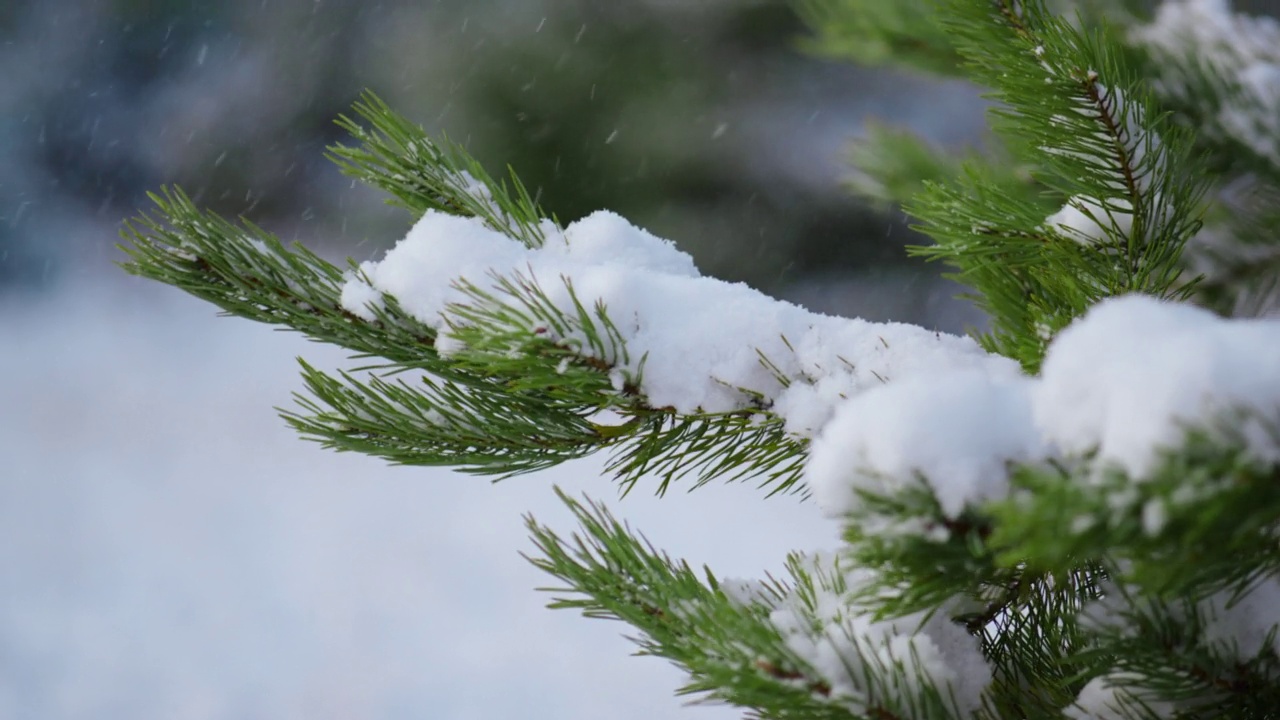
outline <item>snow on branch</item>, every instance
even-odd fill
[[[805,478],[821,504],[833,515],[844,516],[859,507],[862,494],[888,495],[913,487],[921,476],[929,484],[944,517],[954,519],[985,502],[1009,495],[1008,475],[1016,466],[1087,459],[1099,483],[1116,469],[1138,484],[1150,477],[1165,454],[1182,447],[1189,429],[1212,427],[1225,413],[1238,413],[1245,419],[1237,429],[1244,453],[1260,462],[1280,465],[1280,446],[1272,429],[1280,422],[1280,320],[1224,320],[1205,310],[1137,295],[1106,300],[1060,334],[1050,347],[1039,378],[1015,378],[963,370],[918,377],[863,393],[839,405],[830,424],[812,445]],[[1161,530],[1160,516],[1154,509],[1148,519],[1152,533]]]
[[[437,349],[447,357],[519,355],[536,342],[569,350],[574,360],[610,374],[615,392],[637,392],[651,408],[668,408],[679,414],[764,413],[784,418],[787,432],[809,438],[825,424],[837,402],[872,388],[909,377],[968,368],[1000,376],[1016,376],[1014,363],[986,353],[972,340],[898,323],[878,323],[820,315],[767,296],[744,285],[701,276],[688,255],[612,213],[598,212],[560,230],[547,220],[542,229],[547,242],[532,249],[478,220],[429,211],[381,261],[366,262],[348,276],[342,291],[343,308],[370,321],[387,294],[415,319],[437,330]],[[506,346],[476,347],[495,335],[507,338]]]
[[[1097,676],[1089,681],[1081,691],[1075,704],[1063,712],[1069,720],[1144,720],[1154,717],[1159,718],[1171,716],[1176,707],[1171,703],[1157,700],[1145,701],[1136,697],[1132,688],[1135,678],[1119,674]]]

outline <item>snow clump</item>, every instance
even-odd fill
[[[1280,460],[1280,450],[1263,425],[1280,423],[1280,320],[1226,320],[1200,308],[1134,295],[1105,300],[1057,335],[1049,348],[1039,377],[1014,379],[967,370],[941,372],[869,390],[842,403],[813,445],[804,477],[827,514],[841,517],[857,507],[860,489],[887,495],[925,477],[946,515],[955,518],[964,508],[1005,494],[1008,463],[1032,463],[1095,452],[1098,466],[1119,468],[1139,483],[1155,469],[1161,452],[1181,446],[1188,428],[1209,427],[1226,413],[1244,413],[1249,454],[1268,461]],[[1161,529],[1161,507],[1147,513],[1151,533]]]

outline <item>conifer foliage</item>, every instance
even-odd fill
[[[831,56],[965,77],[990,90],[993,138],[985,151],[955,157],[895,128],[874,128],[854,149],[858,193],[903,207],[933,243],[912,251],[948,263],[990,318],[990,331],[959,338],[912,326],[824,316],[700,274],[687,254],[606,211],[565,224],[542,210],[515,176],[495,180],[457,144],[431,138],[370,94],[341,123],[355,142],[330,149],[344,172],[385,191],[414,217],[413,229],[382,260],[339,267],[254,225],[205,213],[177,188],[154,195],[155,208],[126,224],[126,269],[206,299],[230,314],[286,327],[353,351],[361,366],[336,375],[302,364],[306,391],[283,417],[307,439],[400,462],[506,478],[602,451],[623,491],[749,478],[765,490],[815,501],[843,528],[835,551],[790,556],[785,577],[756,581],[722,579],[662,554],[595,500],[562,496],[581,528],[567,539],[530,517],[534,563],[561,584],[553,605],[631,624],[642,653],[665,657],[689,673],[683,692],[741,707],[749,717],[898,720],[1053,718],[1280,718],[1280,320],[1268,319],[1280,303],[1280,23],[1234,13],[1224,0],[1109,3],[1038,0],[799,0],[797,9],[815,29],[809,49]]]

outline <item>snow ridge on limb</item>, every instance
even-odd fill
[[[429,212],[382,261],[364,263],[343,287],[344,308],[368,318],[384,292],[438,334],[437,346],[444,355],[473,363],[525,355],[536,345],[555,345],[577,362],[607,370],[620,392],[637,392],[653,405],[684,413],[760,412],[779,416],[790,434],[808,438],[825,424],[836,401],[903,377],[962,367],[1015,375],[1014,365],[983,352],[971,340],[898,323],[878,323],[820,315],[764,295],[748,287],[700,276],[688,255],[611,213],[598,212],[551,235],[542,247],[529,249],[475,221]]]
[[[871,391],[844,402],[813,446],[808,471],[818,500],[838,514],[857,500],[842,478],[859,476],[862,489],[879,492],[892,477],[908,482],[916,473],[933,482],[941,510],[951,519],[989,499],[1005,497],[1010,466],[1086,456],[1100,468],[1113,468],[1139,481],[1153,474],[1163,453],[1180,448],[1189,429],[1211,427],[1223,414],[1239,412],[1256,418],[1246,450],[1261,462],[1280,461],[1280,450],[1264,428],[1280,422],[1280,320],[1225,320],[1199,308],[1136,295],[1106,300],[1068,328],[1052,343],[1040,376],[1006,378],[968,371],[922,376]]]
[[[924,376],[869,391],[843,403],[812,446],[804,477],[821,506],[834,517],[859,516],[864,535],[913,536],[946,542],[957,528],[966,528],[997,505],[992,532],[1017,548],[1009,557],[1040,558],[1053,567],[1092,546],[1102,528],[1133,535],[1117,546],[1133,545],[1139,537],[1162,538],[1198,527],[1200,532],[1230,532],[1218,522],[1248,523],[1238,514],[1200,513],[1208,502],[1256,504],[1259,523],[1280,500],[1280,491],[1262,479],[1280,467],[1280,320],[1224,320],[1205,310],[1139,295],[1105,300],[1053,341],[1039,378],[1007,378],[965,371]],[[924,492],[914,517],[895,514],[876,523],[874,510],[887,499]],[[1235,471],[1226,475],[1182,476],[1188,452],[1207,465],[1214,454]],[[1194,575],[1193,566],[1168,570],[1183,578]]]
[[[542,246],[527,247],[478,220],[429,211],[383,260],[364,263],[349,273],[342,291],[343,309],[370,320],[388,297],[437,334],[436,346],[445,360],[473,370],[503,376],[523,391],[553,392],[572,378],[591,393],[591,405],[619,416],[613,427],[626,428],[657,410],[669,417],[716,418],[725,430],[709,437],[697,428],[679,426],[670,437],[710,459],[712,449],[725,457],[700,479],[747,464],[779,469],[777,447],[751,440],[765,431],[796,445],[806,442],[826,423],[836,402],[870,388],[912,375],[965,367],[1014,376],[1015,365],[984,352],[971,340],[895,323],[877,323],[818,315],[740,285],[700,276],[688,255],[611,213],[599,212],[561,229],[548,226]],[[639,453],[619,456],[638,469],[663,468],[662,459]],[[798,472],[798,463],[783,463],[788,472]]]

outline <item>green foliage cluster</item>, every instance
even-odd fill
[[[1193,428],[1142,484],[1088,454],[1054,465],[1013,468],[1011,495],[948,518],[924,477],[904,490],[864,496],[843,522],[845,543],[835,560],[792,556],[787,575],[746,592],[665,555],[595,502],[561,496],[581,525],[568,539],[529,517],[537,552],[530,561],[561,582],[554,605],[631,624],[642,653],[667,658],[690,673],[684,692],[742,707],[754,718],[1066,718],[1083,687],[1103,675],[1126,689],[1114,718],[1280,718],[1280,658],[1267,648],[1246,659],[1206,635],[1206,599],[1224,592],[1240,594],[1279,571],[1280,469],[1244,451],[1259,433],[1280,445],[1280,430],[1262,419],[1231,416],[1210,428]],[[811,48],[825,54],[967,77],[991,90],[994,138],[988,150],[957,157],[896,129],[874,128],[853,152],[861,174],[854,188],[884,203],[902,204],[934,244],[915,251],[950,264],[992,319],[982,343],[1035,373],[1054,334],[1105,297],[1134,292],[1201,303],[1224,312],[1271,308],[1276,269],[1252,260],[1280,258],[1273,178],[1259,162],[1217,135],[1193,133],[1207,110],[1152,91],[1153,57],[1125,29],[1150,14],[1137,2],[1103,20],[1102,4],[1081,3],[1064,17],[1062,4],[1033,0],[948,0],[890,3],[867,0],[801,0],[797,9],[816,29]],[[798,490],[807,447],[762,402],[733,412],[681,414],[648,402],[636,377],[617,377],[629,350],[604,306],[576,294],[573,309],[557,308],[532,276],[499,277],[493,289],[462,283],[460,353],[438,353],[435,334],[388,298],[371,322],[342,309],[341,287],[360,267],[338,268],[301,247],[287,248],[263,229],[201,211],[182,191],[168,190],[126,228],[128,271],[181,288],[238,316],[286,327],[351,350],[367,365],[338,375],[302,366],[309,394],[283,415],[305,436],[337,449],[503,477],[540,469],[602,450],[613,453],[609,471],[628,489],[655,475],[660,493],[677,479],[756,478],[773,492]],[[342,124],[359,144],[331,149],[343,171],[384,191],[415,216],[430,211],[473,217],[532,248],[541,244],[549,219],[516,178],[494,181],[455,144],[431,139],[370,94]],[[887,621],[919,614],[955,624],[977,640],[993,673],[979,709],[962,714],[946,686],[920,670],[919,657],[880,651],[849,622],[855,616]],[[847,647],[856,696],[843,691],[797,647],[795,634]],[[1161,65],[1226,94],[1232,81],[1209,64]],[[1045,219],[1063,206],[1073,208],[1098,226],[1093,236]],[[544,338],[538,326],[564,326],[584,334],[593,352]],[[1208,229],[1229,237],[1212,248],[1252,247],[1225,260],[1196,245]],[[791,635],[774,622],[783,613],[799,622]],[[886,531],[925,522],[925,533]],[[850,567],[871,580],[850,585]],[[830,597],[843,603],[831,618]]]
[[[759,477],[776,492],[796,489],[803,444],[783,432],[781,420],[759,407],[736,412],[678,415],[668,407],[651,407],[628,380],[616,392],[610,366],[543,338],[535,329],[541,323],[585,330],[590,343],[620,358],[627,353],[602,306],[579,303],[574,314],[558,311],[531,278],[506,279],[499,298],[473,285],[466,287],[473,302],[460,311],[469,322],[462,334],[468,351],[445,358],[435,349],[436,331],[405,313],[391,297],[370,323],[343,309],[340,298],[343,279],[360,270],[354,262],[344,271],[299,245],[287,249],[277,237],[245,220],[238,225],[201,209],[178,189],[153,195],[156,211],[127,223],[129,271],[172,284],[235,315],[282,326],[352,350],[369,363],[356,371],[376,371],[368,382],[348,373],[333,376],[303,364],[309,396],[300,396],[301,411],[285,411],[286,419],[305,436],[332,448],[369,453],[402,464],[453,466],[463,471],[504,477],[541,469],[600,450],[614,451],[609,468],[627,488],[643,477],[658,477],[661,490],[678,478]],[[418,215],[430,210],[483,219],[490,227],[532,247],[541,244],[543,214],[514,175],[509,186],[493,179],[455,143],[434,140],[370,95],[356,105],[356,113],[371,124],[367,130],[348,118],[339,119],[363,144],[333,147],[332,154],[344,171],[388,192],[392,201]],[[613,413],[611,422],[600,421],[604,410]]]

